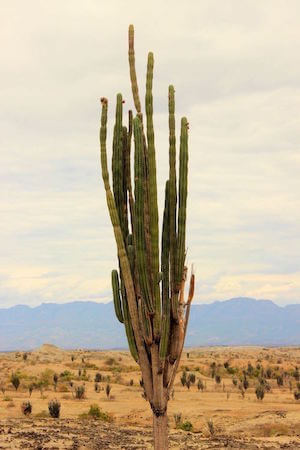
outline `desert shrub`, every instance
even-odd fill
[[[179,425],[182,421],[182,413],[174,413],[173,418],[174,416],[175,426],[177,429]]]
[[[263,400],[265,394],[265,390],[263,385],[261,384],[259,384],[256,388],[255,393],[258,400]]]
[[[270,385],[266,380],[265,378],[259,378],[259,380],[258,380],[260,385],[263,386],[265,392],[269,392],[271,390],[271,386]]]
[[[112,422],[112,418],[108,413],[101,410],[97,404],[91,404],[90,407],[88,414],[90,416],[97,419],[107,422]]]
[[[96,373],[94,381],[98,383],[102,381],[102,374],[98,372],[99,373]]]
[[[48,403],[48,407],[49,413],[52,418],[59,418],[60,414],[60,411],[61,405],[59,401],[55,399],[53,399]]]
[[[225,370],[227,370],[228,374],[233,375],[237,373],[238,369],[231,367],[229,367]]]
[[[211,377],[212,379],[215,378],[216,372],[216,363],[214,362],[213,361],[210,365],[211,373]]]
[[[26,416],[31,414],[32,412],[32,405],[30,401],[26,401],[22,403],[21,408],[22,413]]]
[[[20,385],[20,380],[19,376],[15,373],[12,373],[10,380],[16,391],[17,391]]]
[[[59,377],[60,379],[61,377],[62,381],[71,381],[73,377],[74,379],[74,374],[71,372],[67,370],[66,370],[60,374]]]
[[[271,379],[272,377],[272,370],[269,366],[266,370],[266,378]]]
[[[250,362],[248,364],[247,371],[248,375],[252,376],[251,375],[253,374],[254,370],[254,368]]]
[[[40,383],[45,387],[48,387],[51,383],[53,379],[54,373],[54,371],[50,369],[46,369],[40,374],[39,379]]]
[[[233,377],[232,380],[233,385],[236,386],[237,386],[238,382],[237,378]]]
[[[243,385],[241,384],[239,384],[238,389],[240,390],[243,400],[245,396],[245,391]]]
[[[216,431],[214,425],[213,420],[211,419],[206,420],[207,426],[209,433],[212,437],[214,436]]]
[[[249,382],[247,378],[245,376],[242,382],[244,389],[247,390],[249,386]]]
[[[188,421],[185,421],[179,424],[177,428],[181,429],[181,430],[189,432],[193,430],[193,426],[191,422],[187,420]]]
[[[191,384],[194,384],[196,380],[196,377],[194,373],[190,373],[188,377],[188,381],[189,380]]]
[[[12,398],[9,396],[5,396],[3,399],[3,401],[8,402],[12,401]]]
[[[29,384],[28,388],[29,394],[30,398],[31,396],[35,386],[34,383],[30,383],[32,384]]]
[[[107,398],[111,397],[110,396],[111,389],[111,385],[109,384],[107,384],[105,388],[105,390]]]
[[[53,375],[53,378],[54,388],[56,392],[58,380],[58,376],[56,373]]]
[[[277,385],[279,386],[283,386],[284,380],[283,382],[283,377],[282,375],[278,375],[276,379],[277,381]]]
[[[180,379],[182,386],[185,386],[187,379],[187,374],[185,370],[184,370]]]
[[[83,399],[85,395],[85,386],[83,385],[79,385],[81,386],[76,386],[75,389],[75,398],[78,399]]]
[[[203,381],[199,378],[197,385],[198,390],[201,390],[203,393],[204,387]]]
[[[217,384],[220,384],[221,382],[221,376],[218,374],[215,375],[215,380]]]
[[[0,383],[0,389],[3,395],[5,394],[6,388],[5,384],[2,380]]]
[[[294,391],[294,396],[295,400],[300,400],[300,391]]]
[[[293,376],[297,382],[298,381],[300,380],[300,375],[298,367],[296,366],[294,371],[293,372]]]

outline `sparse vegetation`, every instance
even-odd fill
[[[207,426],[210,436],[214,437],[216,432],[214,424],[212,419],[208,419],[207,422],[206,420]]]
[[[106,384],[105,391],[106,395],[108,399],[110,398],[111,386],[110,384]]]
[[[17,391],[20,385],[20,380],[19,376],[16,373],[12,373],[11,378],[11,382],[15,389]]]
[[[80,385],[75,387],[75,398],[81,400],[79,399],[83,399],[85,395],[85,387],[84,385]]]
[[[32,405],[30,401],[27,401],[22,403],[21,408],[22,413],[26,416],[30,415],[32,412]]]
[[[109,413],[102,411],[100,407],[96,404],[94,404],[90,405],[90,408],[87,413],[83,413],[79,415],[79,418],[82,419],[86,420],[90,419],[99,420],[105,422],[111,423],[113,420],[113,418]]]
[[[263,385],[261,384],[259,384],[256,388],[255,393],[258,400],[263,400],[265,393],[265,389]]]
[[[55,399],[53,400],[52,400],[48,403],[48,407],[49,413],[52,418],[59,418],[60,414],[61,405],[59,401]]]
[[[213,420],[214,436],[220,434],[230,440],[230,434],[221,426],[225,414],[229,425],[249,422],[244,431],[254,439],[259,436],[261,446],[265,438],[270,437],[276,442],[277,436],[285,436],[298,445],[300,428],[297,422],[300,412],[298,405],[300,401],[300,382],[294,378],[295,367],[299,367],[300,353],[297,349],[286,350],[287,356],[282,354],[282,350],[270,349],[268,361],[260,355],[261,362],[256,363],[259,350],[255,349],[226,349],[193,351],[188,367],[185,361],[179,370],[175,381],[176,391],[175,400],[172,389],[170,396],[173,405],[169,410],[169,425],[181,430],[180,437],[185,431],[199,433],[200,440],[212,435],[199,416],[204,404],[205,415]],[[129,414],[133,411],[134,423],[129,419],[129,425],[146,426],[149,416],[134,412],[143,409],[144,405],[141,395],[137,367],[132,364],[125,352],[114,352],[113,357],[118,364],[122,355],[122,365],[118,371],[110,370],[117,365],[108,366],[104,363],[113,353],[95,352],[84,359],[99,369],[90,372],[90,381],[78,380],[77,371],[81,355],[71,368],[70,353],[60,353],[57,358],[43,357],[37,360],[37,355],[33,351],[25,366],[21,352],[19,357],[0,354],[0,384],[4,389],[3,396],[0,391],[0,420],[10,417],[18,417],[51,418],[47,406],[54,388],[54,374],[58,375],[56,398],[63,408],[64,418],[71,418],[77,415],[80,419],[97,420],[109,423],[113,417],[124,420],[124,401],[127,402]],[[216,373],[222,376],[223,393],[216,385],[215,379],[211,379],[211,364],[214,359],[216,363]],[[89,402],[76,399],[75,386],[85,386]],[[17,391],[11,382],[11,374],[16,374],[21,382]],[[112,388],[109,401],[105,401],[107,383]],[[101,373],[101,384],[94,381],[97,373]],[[179,410],[183,406],[182,413],[173,416],[172,410]],[[180,382],[183,375],[190,387]],[[277,382],[278,377],[283,377],[283,387]],[[244,388],[245,376],[249,384],[248,390]],[[264,390],[263,399],[260,393],[256,392],[257,388]],[[232,383],[234,377],[237,381],[239,389]],[[228,372],[227,368],[235,370],[233,376]],[[283,360],[279,367],[277,363],[279,356]],[[257,423],[252,422],[252,417],[257,417]],[[223,365],[230,360],[228,368]],[[28,406],[23,412],[23,404]],[[230,414],[235,418],[233,422],[230,418]],[[47,428],[47,420],[42,427]],[[215,359],[215,352],[220,355]],[[228,415],[223,411],[228,408]],[[32,366],[31,361],[37,363]],[[248,357],[253,354],[257,357]],[[261,365],[258,371],[257,364]],[[195,374],[195,383],[192,382]],[[40,397],[39,390],[43,392]]]

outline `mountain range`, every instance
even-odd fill
[[[99,349],[118,348],[126,348],[127,344],[123,325],[119,323],[115,317],[113,303],[99,303],[87,301],[79,301],[62,304],[44,303],[34,308],[24,305],[19,305],[4,309],[0,309],[0,351],[23,350],[29,350],[38,347],[46,342],[65,348],[95,348]],[[185,346],[256,345],[273,346],[300,345],[300,304],[294,304],[281,307],[268,300],[257,300],[250,298],[241,297],[207,304],[196,304],[192,306],[188,331]]]

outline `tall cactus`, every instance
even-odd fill
[[[185,301],[185,287],[187,268],[185,264],[186,248],[186,221],[188,162],[188,123],[185,117],[181,120],[179,159],[179,184],[176,175],[175,92],[173,86],[169,86],[169,176],[166,182],[160,257],[155,145],[153,118],[153,98],[152,93],[154,58],[152,53],[148,54],[145,104],[146,120],[144,124],[135,66],[134,37],[134,27],[129,25],[129,61],[131,85],[136,113],[135,118],[130,110],[128,128],[123,123],[123,100],[121,94],[117,94],[117,100],[113,141],[112,164],[112,190],[109,180],[106,145],[108,101],[105,97],[101,99],[102,108],[100,134],[100,151],[102,172],[108,207],[117,246],[119,270],[112,270],[112,285],[115,310],[118,320],[124,324],[131,354],[141,368],[145,398],[149,401],[153,413],[154,445],[155,450],[166,450],[168,446],[167,419],[167,405],[173,386],[185,339],[191,304],[194,292],[194,275],[192,270],[187,301]],[[132,188],[131,163],[131,146],[132,134],[134,139],[134,184]]]

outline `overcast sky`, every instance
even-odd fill
[[[108,216],[100,172],[98,135],[100,110],[99,97],[106,96],[109,100],[109,115],[112,120],[116,93],[122,91],[128,108],[132,107],[127,58],[127,27],[131,23],[135,24],[137,69],[142,97],[144,92],[147,51],[153,51],[155,59],[154,103],[160,206],[167,172],[168,139],[167,120],[167,84],[174,83],[176,90],[177,125],[182,115],[188,116],[190,127],[190,164],[188,226],[188,264],[195,263],[197,280],[195,302],[208,302],[242,296],[270,299],[281,305],[300,302],[300,2],[296,0],[229,0],[151,1],[52,0],[47,2],[40,0],[0,0],[1,67],[0,74],[1,153],[0,176],[0,308],[18,304],[37,305],[43,302],[65,302],[75,300],[111,301],[110,272],[117,265],[115,244]]]

